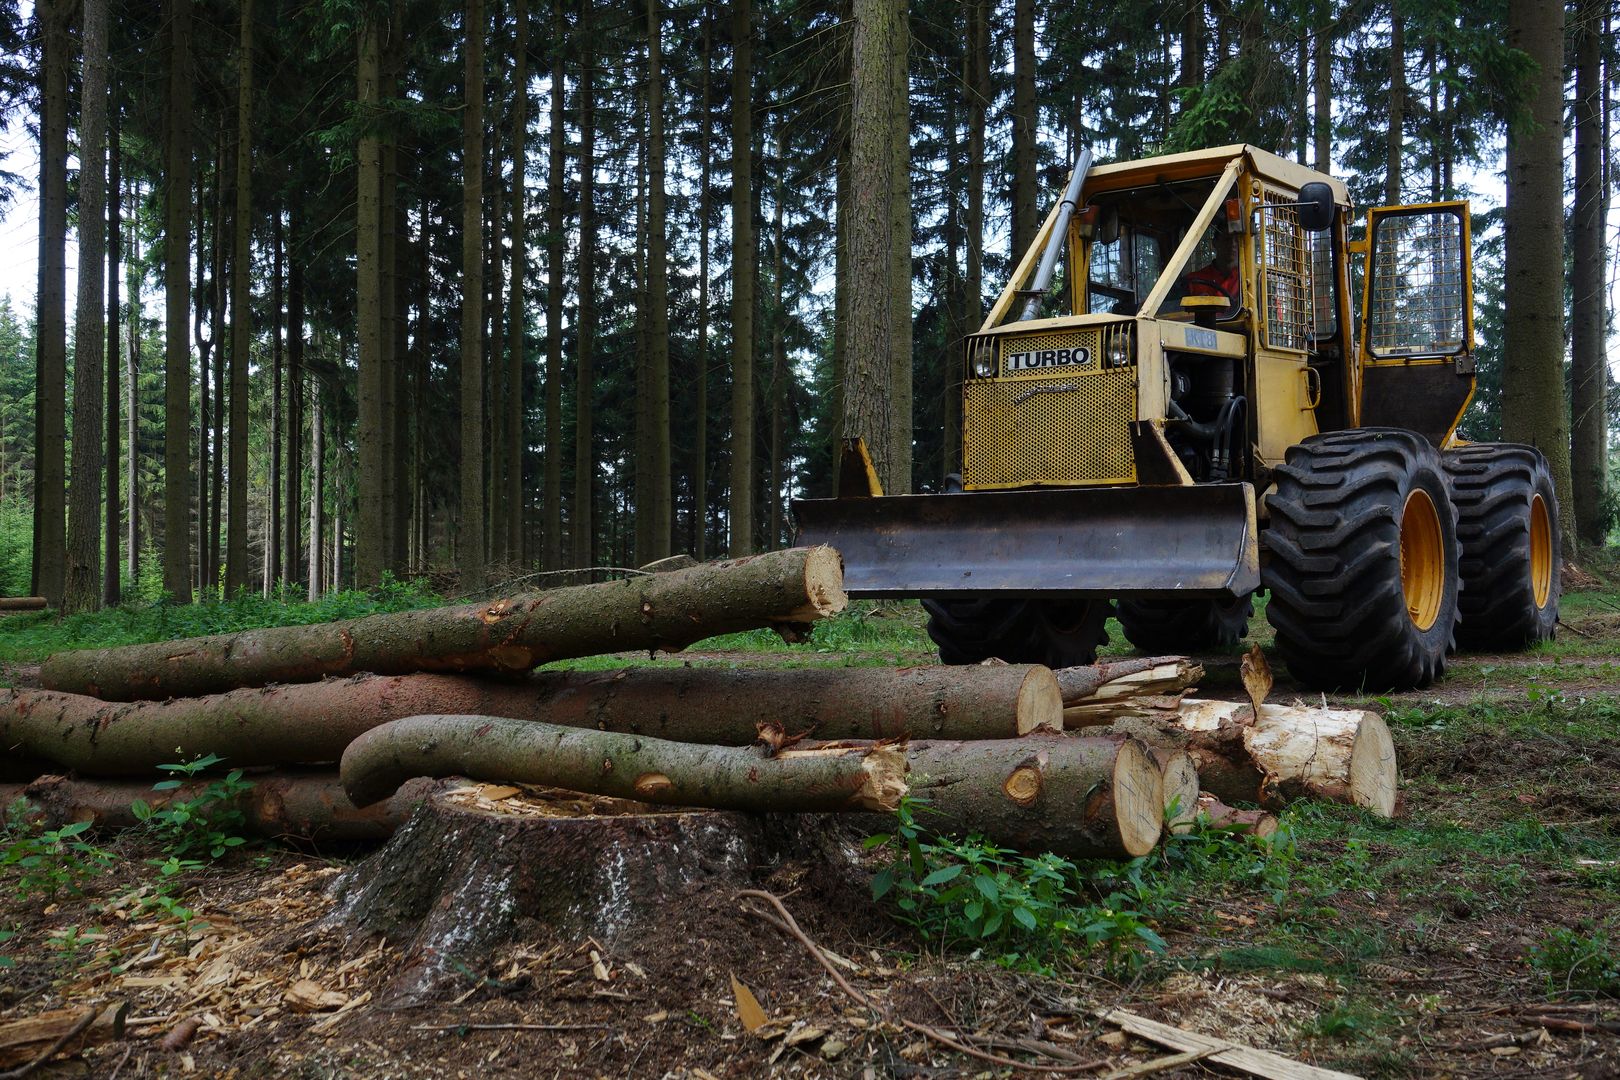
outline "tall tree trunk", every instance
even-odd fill
[[[1014,37],[1013,46],[1014,82],[1011,114],[1013,159],[1011,259],[1016,263],[1032,242],[1037,230],[1037,146],[1039,111],[1036,90],[1036,23],[1035,0],[1014,0]]]
[[[106,145],[108,85],[108,16],[106,0],[84,0],[82,7],[83,66],[79,134],[79,183],[78,278],[74,349],[74,415],[72,465],[68,526],[68,566],[62,605],[63,612],[96,610],[101,603],[101,490],[103,459],[103,384],[105,296],[104,275],[106,209]]]
[[[360,36],[357,75],[357,99],[362,127],[357,153],[357,208],[356,247],[359,369],[358,380],[359,423],[356,436],[359,464],[357,540],[354,567],[357,586],[370,589],[380,583],[385,554],[384,505],[384,364],[381,229],[381,139],[375,127],[379,120],[381,96],[381,62],[383,25],[375,15],[365,21]],[[481,444],[474,443],[473,454],[481,452]]]
[[[141,255],[139,229],[131,228],[131,255],[128,261],[129,315],[127,322],[128,347],[125,351],[127,364],[125,379],[127,398],[125,414],[127,452],[126,459],[126,498],[127,508],[125,554],[126,564],[125,576],[131,589],[139,585],[142,496],[140,488],[139,417],[143,302],[141,289],[144,270]],[[131,201],[135,209],[140,206],[140,185],[131,182]]]
[[[638,430],[636,493],[637,515],[636,561],[639,566],[668,556],[672,537],[671,456],[669,401],[669,344],[664,129],[661,42],[661,15],[657,0],[647,0],[648,84],[647,159],[648,163],[646,352],[644,358],[644,380],[639,398],[645,403],[646,431]]]
[[[1393,206],[1402,202],[1404,141],[1404,116],[1407,93],[1405,66],[1404,13],[1401,9],[1400,0],[1390,0],[1390,41],[1388,59],[1390,86],[1388,105],[1389,111],[1386,138],[1386,171],[1385,202]]]
[[[105,525],[103,532],[102,606],[113,606],[119,603],[122,594],[120,465],[121,347],[120,293],[122,212],[120,199],[122,183],[119,115],[115,104],[109,104],[108,150],[106,309],[105,323],[106,347],[105,444],[106,448]],[[134,461],[135,447],[133,439],[129,445],[130,458]],[[116,91],[109,85],[110,94],[116,98]]]
[[[887,66],[890,79],[889,131],[888,144],[891,157],[889,199],[890,225],[889,341],[887,349],[891,367],[892,414],[890,476],[884,481],[891,494],[911,491],[913,447],[913,353],[911,240],[913,227],[910,186],[909,43],[908,3],[904,0],[888,0],[895,7],[896,32],[890,42],[891,51]]]
[[[909,392],[903,395],[897,381],[901,358],[896,355],[901,320],[909,331],[909,214],[904,246],[906,273],[901,274],[896,205],[904,197],[909,208],[908,177],[893,146],[910,142],[905,109],[896,94],[893,66],[906,47],[903,7],[894,0],[856,0],[853,10],[850,146],[852,189],[865,195],[852,201],[849,241],[850,310],[848,336],[849,355],[845,363],[843,424],[845,437],[863,437],[886,492],[905,492],[909,483]],[[910,349],[906,340],[903,360],[909,385]],[[898,287],[902,278],[907,290],[903,297]]]
[[[594,205],[594,101],[593,78],[594,51],[591,39],[590,8],[583,4],[576,30],[581,46],[580,107],[579,283],[574,490],[571,516],[573,565],[586,568],[595,565],[594,479],[596,466],[593,431],[595,386],[593,355],[596,314],[595,254],[597,227]],[[548,546],[555,543],[560,555],[560,463],[554,468],[548,457],[544,532]]]
[[[460,357],[460,498],[458,547],[461,592],[480,592],[485,582],[483,431],[483,247],[483,41],[486,34],[484,0],[467,0],[464,19],[463,186],[463,264]]]
[[[1315,36],[1312,54],[1313,109],[1313,166],[1318,171],[1330,174],[1332,161],[1332,53],[1333,35],[1332,0],[1314,0],[1315,24]]]
[[[731,23],[733,46],[732,101],[732,319],[732,386],[730,452],[729,553],[735,558],[754,552],[754,440],[755,418],[754,339],[754,291],[755,277],[751,185],[752,107],[751,0],[733,0]]]
[[[1575,128],[1574,197],[1571,232],[1573,245],[1571,346],[1572,362],[1572,474],[1577,530],[1581,542],[1600,548],[1606,540],[1604,509],[1608,488],[1607,465],[1607,367],[1604,351],[1606,319],[1605,291],[1602,73],[1604,3],[1599,0],[1581,0],[1575,39],[1575,99],[1573,105]]]
[[[32,558],[32,591],[54,607],[62,604],[66,578],[65,492],[66,488],[66,351],[65,242],[67,226],[66,190],[69,29],[74,7],[72,0],[37,0],[34,13],[43,43],[40,79],[40,217],[36,333],[34,532]]]
[[[237,132],[231,310],[230,407],[228,516],[226,551],[226,592],[232,595],[248,587],[247,507],[248,501],[248,370],[253,328],[250,298],[252,199],[253,0],[241,0],[237,97]]]
[[[497,105],[487,133],[487,161],[491,171],[486,178],[489,208],[486,272],[487,289],[485,310],[489,329],[485,376],[486,456],[486,549],[493,564],[503,567],[507,564],[506,542],[508,509],[503,502],[506,463],[502,455],[506,444],[505,423],[506,377],[505,348],[505,271],[503,255],[505,224],[503,206],[505,188],[500,141],[501,111]],[[504,63],[497,61],[491,100],[500,103],[504,77]],[[497,5],[496,22],[498,31],[502,13]]]
[[[778,114],[775,135],[775,161],[777,173],[773,193],[772,248],[771,367],[769,430],[770,478],[768,534],[764,546],[770,550],[782,545],[783,521],[783,421],[786,369],[785,353],[783,267],[784,221],[783,204],[785,191],[784,176],[787,166],[784,127],[785,114]]]
[[[563,445],[562,402],[563,379],[562,324],[565,292],[564,177],[566,169],[565,54],[560,44],[567,38],[562,2],[553,2],[553,35],[558,44],[552,56],[548,178],[547,183],[547,354],[544,391],[545,411],[544,509],[542,527],[542,568],[554,571],[563,566],[562,526],[561,522]],[[580,476],[576,450],[576,496],[573,515],[576,532],[582,519],[589,529],[589,475]],[[589,423],[589,392],[582,383],[579,391],[583,396],[575,422]],[[582,269],[580,281],[580,325],[575,332],[582,335],[586,288]],[[592,181],[582,173],[581,210],[582,228],[586,193]],[[581,113],[582,143],[590,136],[584,131],[585,113]],[[587,460],[584,469],[587,475],[593,464]],[[586,492],[583,506],[578,491]],[[581,355],[586,348],[582,336]],[[582,250],[581,261],[588,257]]]
[[[694,558],[701,562],[707,558],[708,491],[707,453],[710,303],[709,282],[709,227],[711,168],[712,96],[711,79],[712,53],[712,13],[708,0],[702,0],[702,35],[700,68],[699,159],[700,173],[698,219],[699,238],[697,355],[694,373],[695,390],[692,472],[693,496],[691,550]]]
[[[321,597],[323,580],[324,488],[324,425],[322,392],[318,382],[312,380],[311,391],[312,406],[310,463],[311,473],[309,516],[308,600],[312,602]]]
[[[289,582],[297,580],[302,561],[301,534],[302,445],[306,388],[303,367],[304,345],[304,293],[301,218],[295,209],[289,212],[287,344],[288,375],[286,513],[284,532],[286,577]]]
[[[960,436],[960,399],[959,358],[962,354],[964,337],[974,328],[968,326],[962,259],[964,243],[964,230],[961,201],[953,197],[946,206],[945,239],[947,254],[942,296],[946,326],[946,349],[933,365],[939,372],[942,439],[938,477],[942,478],[956,471]],[[952,96],[944,101],[946,162],[946,175],[954,179],[963,175],[963,151],[958,119],[958,101]],[[972,84],[971,38],[972,29],[968,27],[963,54],[964,89]],[[965,17],[972,20],[971,3]]]
[[[285,415],[283,404],[283,362],[284,358],[283,335],[284,298],[283,289],[285,240],[281,208],[277,206],[272,211],[272,253],[270,330],[272,347],[272,389],[270,405],[270,452],[268,465],[269,511],[266,523],[264,594],[269,597],[277,582],[283,578],[281,533],[282,517],[281,484]]]
[[[838,135],[839,143],[835,168],[834,322],[832,350],[832,382],[830,462],[835,494],[839,463],[844,435],[845,391],[849,352],[850,289],[849,278],[850,219],[852,214],[852,198],[850,180],[850,147],[846,125],[845,130]]]
[[[208,543],[210,492],[210,455],[211,401],[210,364],[214,341],[203,332],[216,301],[213,286],[206,276],[210,267],[217,271],[219,252],[217,221],[210,237],[209,258],[205,259],[202,252],[205,219],[209,211],[208,201],[204,188],[207,178],[199,174],[195,199],[198,243],[193,334],[197,344],[198,361],[197,484],[196,555],[197,587],[200,594],[213,588]],[[212,208],[217,218],[217,200]]]
[[[527,325],[523,282],[527,267],[526,143],[529,99],[529,74],[527,62],[530,22],[528,0],[514,0],[515,31],[511,152],[512,159],[510,308],[508,317],[509,353],[506,373],[507,397],[504,403],[506,444],[503,450],[505,487],[501,498],[506,508],[506,548],[510,561],[527,566],[524,549],[524,467],[527,443],[525,435],[524,372],[527,353]],[[562,76],[560,60],[553,67],[554,112],[561,112]],[[551,166],[560,190],[561,145],[554,145]],[[560,291],[561,256],[549,263]],[[554,243],[561,248],[560,223]],[[560,367],[560,333],[556,360]]]
[[[375,557],[379,568],[398,574],[403,567],[397,556],[396,507],[399,498],[401,447],[405,435],[398,423],[399,368],[397,315],[398,301],[398,149],[396,136],[391,129],[380,134],[378,190],[379,368],[381,467],[379,480],[381,505],[377,523],[380,550]],[[381,64],[379,95],[387,107],[399,98],[397,79],[402,60],[404,30],[400,23],[399,4],[390,5],[388,31]]]
[[[966,230],[967,260],[966,291],[969,332],[975,332],[983,320],[983,242],[985,229],[984,168],[987,110],[992,98],[989,69],[991,60],[989,24],[990,0],[971,0],[969,16],[970,73],[967,91],[968,111],[968,180]],[[959,381],[965,363],[963,356],[950,357]],[[959,458],[960,447],[958,430],[956,447]]]
[[[192,166],[190,49],[192,0],[169,0],[169,75],[164,122],[165,142],[165,221],[164,230],[165,344],[164,503],[163,588],[176,603],[190,603],[192,596],[189,536],[190,492],[190,449],[188,437],[190,422],[190,241]]]
[[[1178,86],[1184,90],[1196,90],[1204,85],[1204,66],[1205,8],[1204,0],[1187,0],[1187,6],[1183,13],[1181,29],[1180,69]],[[1189,99],[1183,99],[1183,110],[1189,103]]]
[[[217,590],[221,584],[221,552],[222,518],[224,511],[224,467],[228,450],[225,439],[226,388],[228,368],[225,335],[225,325],[228,311],[226,289],[227,247],[228,226],[226,168],[228,160],[224,135],[224,121],[222,116],[216,134],[214,267],[212,279],[211,340],[214,350],[212,390],[210,513],[208,527],[208,586]]]
[[[1502,384],[1502,438],[1539,447],[1549,462],[1560,504],[1560,521],[1566,558],[1574,558],[1577,546],[1573,515],[1577,499],[1571,483],[1569,424],[1564,395],[1563,279],[1564,265],[1562,146],[1564,4],[1559,0],[1509,0],[1508,46],[1523,50],[1538,67],[1528,114],[1509,125],[1507,148],[1507,199],[1505,225],[1505,309]]]

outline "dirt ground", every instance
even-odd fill
[[[1459,657],[1445,683],[1418,693],[1341,699],[1385,712],[1401,755],[1403,808],[1392,822],[1336,807],[1300,807],[1284,815],[1286,849],[1144,863],[1172,893],[1151,920],[1168,947],[1131,970],[1083,948],[1047,957],[1034,973],[961,948],[940,952],[869,896],[872,855],[837,862],[782,856],[641,894],[643,929],[603,941],[530,920],[503,950],[472,965],[444,958],[452,974],[425,1004],[390,1000],[389,990],[418,947],[407,932],[387,941],[346,923],[342,885],[365,859],[389,858],[389,851],[256,845],[166,876],[158,866],[171,854],[147,833],[94,838],[112,861],[54,897],[19,896],[16,869],[0,867],[0,1022],[59,1008],[129,1002],[126,1038],[48,1064],[33,1076],[414,1077],[987,1077],[1033,1073],[1105,1076],[1137,1063],[1159,1061],[1158,1077],[1241,1075],[1215,1058],[1174,1064],[1175,1049],[1124,1034],[1118,1024],[1126,1013],[1362,1076],[1620,1077],[1620,592],[1601,586],[1567,597],[1559,642],[1524,655]],[[761,901],[737,895],[747,885],[776,894],[849,988],[841,987]],[[1236,693],[1236,653],[1206,657],[1208,694]],[[781,659],[766,650],[699,649],[687,662],[757,664]],[[874,662],[922,662],[920,651],[895,647]],[[500,802],[513,796],[483,788],[465,797]],[[1282,675],[1274,700],[1300,693]]]

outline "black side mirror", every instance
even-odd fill
[[[1298,219],[1302,228],[1311,233],[1320,233],[1330,228],[1333,222],[1336,209],[1331,186],[1324,182],[1317,181],[1304,184],[1299,193],[1299,206]]]

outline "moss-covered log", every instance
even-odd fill
[[[980,834],[999,844],[1027,851],[1051,851],[1068,858],[1133,857],[1150,852],[1160,839],[1163,821],[1160,769],[1145,746],[1132,738],[1049,736],[1037,734],[1016,740],[911,743],[907,748],[911,791],[930,805],[921,822],[937,831]]]
[[[240,687],[315,680],[367,671],[386,675],[425,671],[523,672],[550,661],[629,650],[676,651],[714,634],[768,627],[799,637],[805,625],[845,607],[840,557],[833,548],[819,547],[787,550],[606,583],[570,587],[492,602],[386,614],[327,624],[270,628],[146,645],[56,653],[41,666],[44,687],[119,701],[213,694]]]
[[[339,841],[377,840],[389,837],[425,797],[447,786],[446,782],[420,778],[406,783],[385,800],[359,810],[349,801],[335,772],[316,773],[276,773],[248,776],[253,786],[230,804],[244,815],[243,829],[251,836]],[[208,782],[195,781],[167,791],[153,791],[150,783],[130,781],[90,781],[47,774],[28,784],[0,784],[0,814],[23,798],[31,808],[22,811],[52,827],[79,821],[92,821],[97,828],[120,829],[138,824],[131,805],[141,799],[157,810],[177,801],[197,799]]]
[[[355,805],[363,806],[389,796],[410,777],[459,775],[483,781],[535,784],[655,804],[749,811],[801,811],[894,810],[905,791],[905,755],[891,744],[848,749],[786,751],[770,757],[760,748],[713,747],[616,733],[481,716],[417,716],[394,721],[359,736],[344,752],[340,766],[344,785]]]
[[[1177,709],[1152,718],[1133,717],[1116,720],[1112,730],[1136,736],[1153,745],[1188,752],[1196,763],[1202,788],[1225,802],[1253,803],[1275,810],[1296,799],[1307,798],[1358,805],[1386,817],[1396,812],[1398,775],[1394,746],[1387,727],[1378,715],[1363,710],[1263,704],[1258,721],[1251,704],[1187,699]]]

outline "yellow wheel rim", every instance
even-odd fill
[[[1425,491],[1418,489],[1411,492],[1405,503],[1400,526],[1400,564],[1403,591],[1409,616],[1420,631],[1429,631],[1438,618],[1444,592],[1446,571],[1440,523],[1434,502]]]
[[[1533,495],[1530,511],[1530,560],[1534,600],[1538,609],[1546,606],[1550,595],[1552,576],[1552,551],[1550,518],[1547,506],[1541,495]]]

